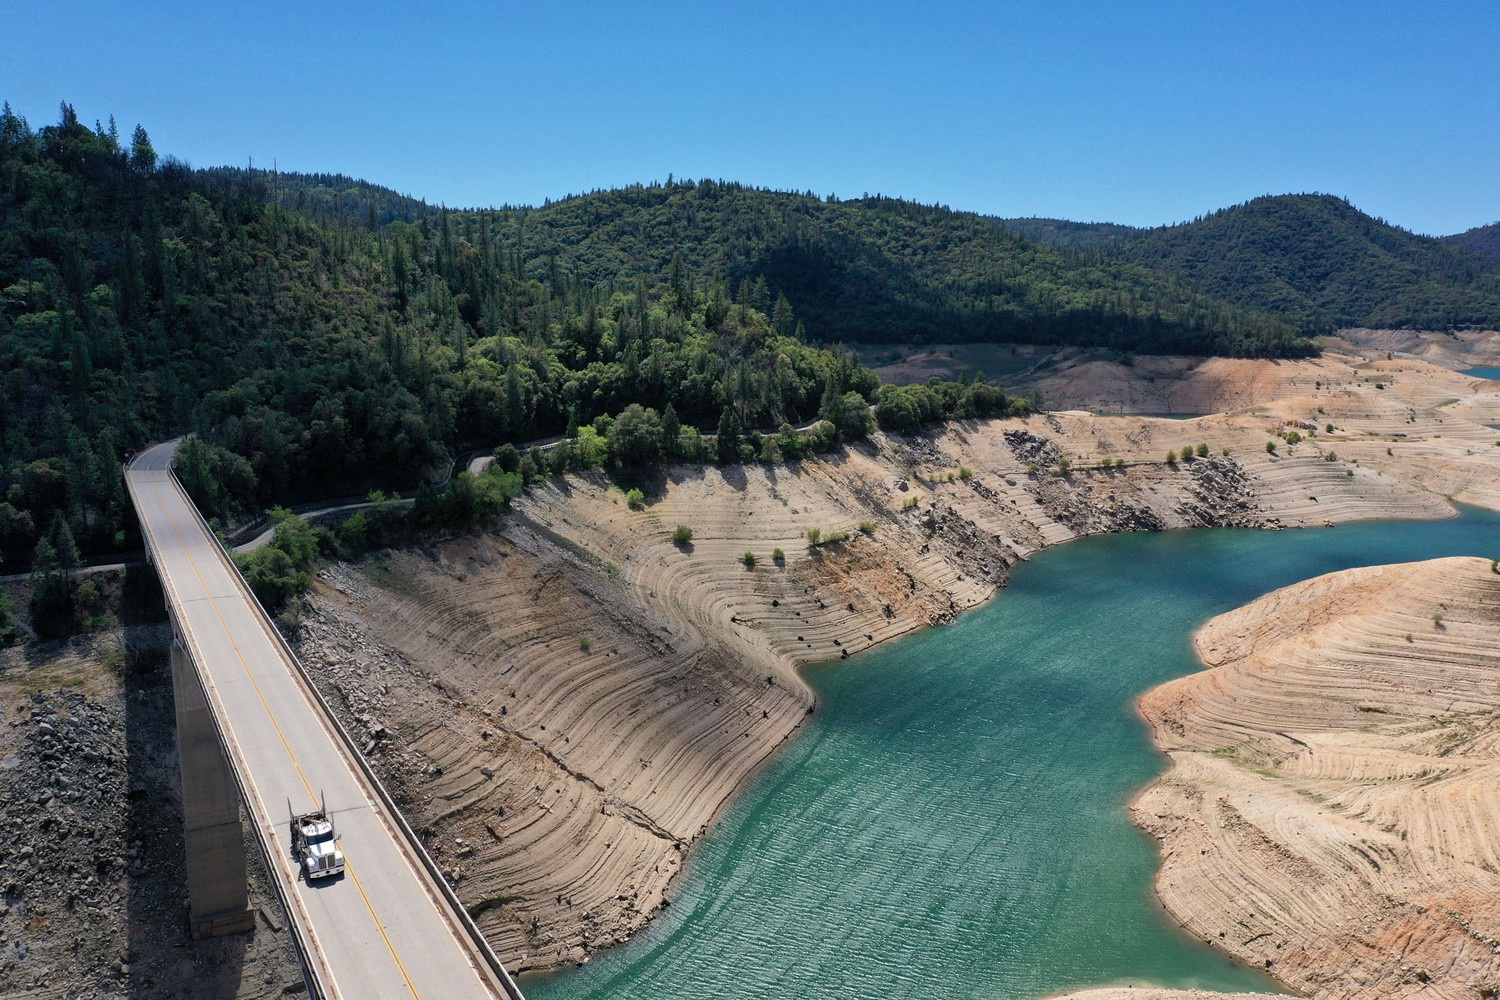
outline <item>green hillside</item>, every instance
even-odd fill
[[[1500,221],[1489,225],[1471,229],[1459,234],[1445,237],[1445,241],[1484,256],[1493,261],[1500,262]]]
[[[1500,325],[1500,272],[1491,261],[1445,241],[1413,234],[1362,213],[1342,199],[1324,195],[1287,195],[1259,198],[1185,224],[1149,230],[1121,243],[1114,253],[1119,259],[1160,270],[1239,305],[1284,316],[1314,333],[1349,326],[1426,329]]]
[[[719,276],[731,288],[763,286],[770,301],[783,294],[811,337],[824,342],[997,341],[1098,345],[1142,352],[1285,356],[1307,351],[1288,323],[1227,304],[1159,273],[1095,255],[1083,256],[1028,240],[981,216],[884,198],[829,202],[816,196],[754,189],[731,183],[703,181],[595,192],[536,208],[482,213],[479,218],[535,266],[551,260],[592,280],[615,280],[640,273],[668,277],[675,257],[694,273]]]
[[[527,477],[609,457],[627,463],[666,455],[701,456],[693,425],[750,429],[834,414],[845,393],[872,399],[878,380],[850,358],[796,340],[794,315],[782,309],[775,317],[684,271],[670,288],[654,280],[604,281],[578,278],[560,265],[533,277],[518,254],[473,216],[438,215],[381,226],[368,207],[394,203],[377,192],[355,223],[342,220],[332,201],[274,191],[261,171],[195,171],[155,153],[143,128],[130,139],[83,125],[65,104],[58,124],[34,130],[6,105],[0,125],[0,561],[25,564],[45,546],[49,560],[130,546],[133,523],[118,471],[123,453],[146,442],[196,429],[213,448],[193,450],[189,474],[213,514],[259,510],[272,504],[414,484],[423,476],[441,476],[461,450],[533,439],[629,413],[621,433],[518,463]],[[761,451],[769,457],[837,441],[779,437]],[[1004,407],[993,392],[976,405],[987,413]]]
[[[240,186],[249,177],[254,177],[265,199],[280,207],[297,211],[321,223],[341,223],[358,227],[375,228],[395,222],[415,223],[441,213],[441,207],[370,182],[341,174],[281,172],[223,167],[196,170],[196,178],[206,186]]]
[[[1113,245],[1141,231],[1138,227],[1109,223],[1087,223],[1051,218],[1029,217],[1025,218],[998,218],[993,220],[1005,228],[1037,242],[1051,246],[1074,250],[1079,250]]]

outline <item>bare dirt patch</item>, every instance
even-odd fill
[[[302,977],[256,850],[247,840],[253,905],[263,914],[252,934],[209,941],[192,941],[188,934],[180,791],[166,625],[114,629],[72,641],[0,651],[0,993],[12,997],[93,997],[268,998],[301,988]]]

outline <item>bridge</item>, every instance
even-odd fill
[[[127,487],[143,528],[147,553],[162,583],[173,633],[172,662],[182,777],[190,924],[196,938],[250,930],[241,802],[287,916],[311,995],[317,998],[501,998],[523,1000],[522,995],[378,780],[269,619],[170,470],[176,441],[144,451],[126,470]],[[345,875],[315,882],[303,880],[290,848],[289,812],[317,809],[322,798],[333,817],[347,862]]]

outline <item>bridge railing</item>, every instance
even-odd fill
[[[290,936],[311,997],[315,1000],[326,1000],[333,995],[321,972],[321,964],[310,955],[311,937],[304,926],[303,912],[281,878],[275,877],[280,858],[274,856],[268,838],[258,835],[253,838],[271,875],[269,881],[294,931]],[[174,609],[177,602],[175,589],[170,581],[162,576],[156,556],[157,542],[149,524],[141,517],[142,534],[149,562],[155,565],[164,590],[170,594],[168,613],[174,642],[180,643],[197,664],[200,653],[178,621]],[[208,713],[225,760],[242,789],[250,787],[230,737],[224,728],[217,712]],[[136,489],[127,476],[127,489],[139,511],[143,508],[135,498]],[[252,821],[259,827],[262,818],[251,814]],[[195,682],[204,685],[200,674]],[[206,697],[211,705],[216,698]],[[211,694],[205,686],[205,696]]]

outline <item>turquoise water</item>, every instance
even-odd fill
[[[1246,991],[1272,985],[1177,931],[1163,915],[1150,889],[1158,861],[1152,841],[1131,824],[1126,803],[1163,765],[1132,705],[1143,690],[1196,669],[1189,635],[1203,621],[1279,586],[1346,567],[1459,554],[1500,556],[1500,515],[1469,511],[1444,523],[1382,522],[1303,531],[1263,532],[1224,529],[1089,538],[1045,552],[1016,569],[1012,583],[994,602],[945,626],[810,673],[820,704],[808,727],[735,803],[696,853],[666,912],[637,940],[578,969],[523,984],[530,1000],[603,1000],[607,998],[1023,998],[1089,985],[1131,983]]]
[[[1461,373],[1467,375],[1474,377],[1492,380],[1500,380],[1500,367],[1481,366],[1469,369]]]

